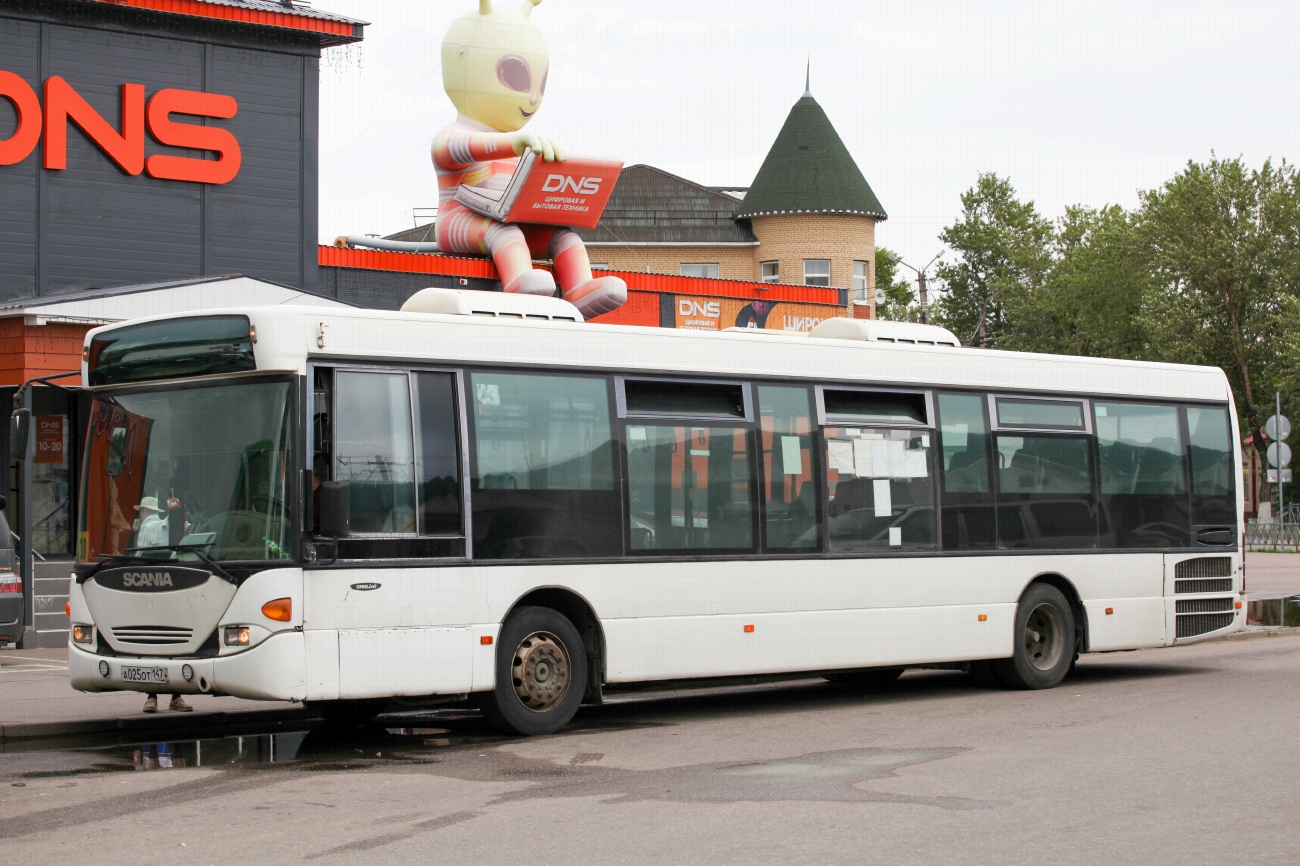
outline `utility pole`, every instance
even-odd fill
[[[920,315],[920,322],[928,325],[928,314],[927,271],[943,256],[941,251],[927,265],[919,269],[908,264],[898,256],[890,255],[889,258],[895,263],[915,272],[917,276],[919,293]]]

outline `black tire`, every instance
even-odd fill
[[[1071,668],[1077,648],[1076,622],[1072,607],[1062,592],[1049,584],[1035,583],[1026,590],[1018,605],[1015,623],[1015,649],[1012,658],[995,660],[988,663],[1007,687],[1017,689],[1040,689],[1053,688],[1063,680]]]
[[[341,730],[359,727],[368,723],[387,708],[388,701],[381,699],[368,699],[364,700],[309,701],[308,706],[318,713],[328,728]]]
[[[549,608],[523,607],[512,613],[505,623],[497,642],[495,689],[480,696],[479,704],[489,724],[500,731],[527,736],[555,733],[570,722],[581,704],[587,680],[587,656],[579,633],[566,617]]]
[[[836,686],[859,691],[867,691],[884,689],[895,683],[904,671],[905,667],[882,667],[835,673],[823,675],[825,679]]]

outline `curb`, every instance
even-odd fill
[[[0,744],[61,737],[113,734],[141,734],[164,732],[171,736],[192,731],[218,729],[232,725],[269,725],[298,722],[311,722],[320,720],[317,713],[302,707],[280,709],[211,712],[180,715],[172,713],[154,716],[39,723],[21,723],[0,725]]]

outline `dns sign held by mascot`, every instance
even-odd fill
[[[433,159],[439,179],[439,212],[436,225],[439,248],[450,252],[492,256],[505,291],[553,296],[557,277],[565,300],[574,304],[587,319],[618,308],[628,297],[625,282],[613,276],[593,278],[587,253],[581,239],[568,227],[500,222],[466,208],[454,199],[458,185],[505,187],[526,147],[548,162],[565,160],[565,154],[552,140],[521,130],[539,109],[545,90],[549,66],[548,49],[528,15],[541,0],[526,0],[518,11],[495,8],[491,0],[479,0],[479,8],[454,20],[441,45],[444,89],[459,112],[455,122],[438,133],[433,144]],[[552,258],[555,273],[532,268],[533,256]]]

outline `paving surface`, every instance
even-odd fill
[[[1300,554],[1292,553],[1247,553],[1245,561],[1246,565],[1246,585],[1248,597],[1254,599],[1285,597],[1300,595]]]
[[[685,694],[582,711],[570,732],[528,740],[494,738],[475,717],[450,718],[407,736],[353,734],[333,741],[314,734],[277,737],[286,763],[251,763],[252,739],[195,744],[0,754],[0,848],[11,862],[34,863],[87,855],[97,864],[243,862],[371,864],[484,863],[870,863],[1294,863],[1300,844],[1300,726],[1300,637],[1287,635],[1086,657],[1062,687],[1047,692],[1008,692],[977,687],[964,673],[909,671],[892,690],[865,696],[811,681],[712,695]]]

